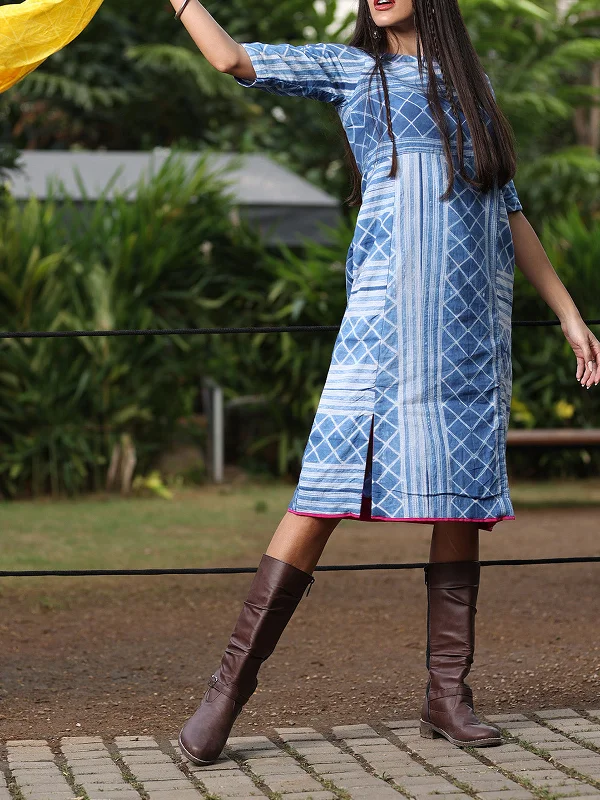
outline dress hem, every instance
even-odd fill
[[[364,521],[373,521],[377,522],[381,521],[423,523],[424,524],[441,521],[466,522],[476,522],[481,523],[483,528],[491,531],[494,524],[500,521],[507,520],[515,520],[515,515],[505,515],[495,518],[406,518],[386,517],[359,515],[351,512],[339,513],[327,513],[305,512],[294,510],[288,507],[289,512],[297,515],[324,518],[349,518]]]

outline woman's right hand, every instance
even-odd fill
[[[600,342],[585,323],[581,316],[576,316],[561,320],[561,328],[577,359],[576,378],[582,385],[589,389],[591,385],[597,385],[600,380]]]

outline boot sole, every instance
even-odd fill
[[[188,760],[197,765],[204,766],[202,765],[214,764],[218,759],[204,760],[198,758],[189,753],[182,743],[181,738],[181,731],[178,737],[178,743],[181,750],[183,754]]]
[[[504,744],[505,742],[502,737],[492,737],[485,739],[481,739],[462,741],[454,738],[439,728],[430,723],[420,719],[420,736],[426,738],[432,739],[441,737],[445,738],[453,744],[457,746],[488,746]]]

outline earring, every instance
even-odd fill
[[[376,39],[378,39],[380,35],[379,29],[376,26],[372,31],[373,37]]]

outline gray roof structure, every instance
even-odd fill
[[[258,226],[269,243],[283,242],[289,246],[301,244],[304,236],[324,244],[330,239],[322,226],[335,226],[340,218],[339,204],[336,199],[262,154],[236,154],[197,151],[193,153],[180,153],[187,170],[192,171],[198,158],[206,155],[208,173],[215,171],[230,184],[230,192],[241,215]],[[76,202],[85,202],[75,176],[75,170],[79,171],[88,198],[92,202],[99,197],[117,170],[122,170],[106,197],[118,192],[133,200],[135,196],[135,186],[142,177],[148,177],[159,170],[172,151],[168,148],[156,148],[152,151],[78,151],[22,150],[19,157],[24,170],[7,172],[11,191],[18,201],[26,201],[32,193],[39,199],[46,199],[49,193],[48,181],[53,176],[62,182],[68,195]]]

